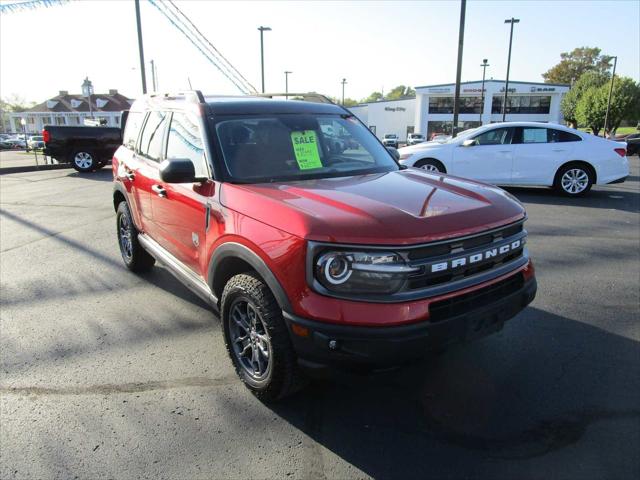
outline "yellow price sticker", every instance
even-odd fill
[[[303,131],[297,131],[291,132],[291,139],[296,159],[300,170],[314,169],[323,167],[321,160],[317,143],[317,136],[315,130],[307,130]]]

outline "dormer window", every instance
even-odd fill
[[[77,108],[84,102],[81,101],[76,99],[72,99],[71,102],[71,104],[72,108],[76,109]]]
[[[55,107],[58,103],[58,101],[52,100],[48,100],[46,103],[47,108],[51,109]]]
[[[108,100],[102,99],[100,99],[100,98],[96,100],[96,104],[98,108],[103,108],[108,102]]]

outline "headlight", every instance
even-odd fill
[[[409,274],[420,269],[408,266],[399,254],[391,252],[369,252],[331,251],[324,253],[317,257],[314,267],[314,276],[319,283],[330,292],[341,293],[366,294],[395,293],[403,286]]]

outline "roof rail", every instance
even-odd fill
[[[200,90],[186,90],[173,93],[165,92],[166,93],[156,92],[149,94],[149,97],[154,98],[160,97],[170,99],[168,98],[184,97],[184,99],[190,101],[194,103],[204,104],[205,102],[204,96]]]
[[[261,93],[253,94],[254,96],[270,98],[277,97],[283,97],[287,98],[292,97],[302,97],[303,100],[306,101],[318,103],[322,103],[335,104],[331,99],[324,95],[318,93],[312,92],[302,93],[289,92],[285,93]]]

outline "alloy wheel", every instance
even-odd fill
[[[89,153],[85,152],[78,152],[74,158],[74,162],[78,167],[82,169],[86,169],[90,168],[93,164],[93,158]]]
[[[435,165],[431,164],[424,164],[419,167],[419,168],[429,172],[435,173],[439,173],[440,171]]]
[[[271,366],[272,349],[270,339],[265,326],[254,306],[245,299],[240,298],[233,303],[229,311],[230,318],[229,331],[233,352],[238,362],[247,373],[256,380],[260,380],[268,376]]]
[[[564,191],[570,194],[578,194],[584,191],[587,187],[589,183],[589,175],[583,170],[578,168],[574,168],[566,171],[561,178],[561,185]]]
[[[133,256],[132,237],[132,228],[131,223],[127,215],[120,215],[118,222],[118,229],[120,244],[122,254],[126,261],[131,261]]]

